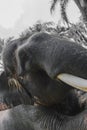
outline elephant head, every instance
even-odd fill
[[[66,96],[69,91],[71,91],[72,87],[69,86],[71,86],[87,91],[87,86],[86,88],[87,79],[86,81],[87,75],[86,69],[87,67],[87,57],[86,59],[87,54],[87,50],[81,46],[73,42],[68,41],[59,39],[58,38],[57,36],[52,35],[45,33],[41,33],[33,35],[29,40],[28,40],[26,44],[24,44],[17,49],[16,57],[17,61],[18,69],[18,75],[22,76],[26,76],[28,79],[28,83],[30,84],[31,82],[33,87],[28,87],[29,90],[33,97],[34,95],[39,101],[39,99],[42,100],[40,101],[48,105],[56,104],[62,101],[65,95]]]
[[[69,41],[60,39],[56,36],[42,32],[31,36],[24,44],[20,45],[16,48],[15,54],[16,72],[18,77],[23,77],[23,84],[26,89],[31,95],[34,102],[34,104],[22,105],[0,112],[3,116],[1,119],[3,121],[3,125],[1,121],[0,124],[0,128],[2,128],[2,130],[19,130],[23,129],[28,130],[70,130],[86,130],[87,128],[87,96],[86,92],[82,92],[87,90],[86,84],[87,72],[86,70],[87,66],[87,50],[81,46],[76,43],[75,43]],[[7,61],[8,63],[8,58]]]

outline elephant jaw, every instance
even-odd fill
[[[62,81],[67,84],[73,87],[84,91],[87,92],[87,79],[84,79],[70,74],[64,73],[62,73],[58,75],[57,78],[57,79]]]

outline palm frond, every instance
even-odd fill
[[[70,0],[61,0],[60,2],[61,12],[61,16],[64,21],[65,21],[68,25],[69,21],[67,17],[66,10],[67,5],[69,1]]]
[[[78,0],[74,0],[74,1],[81,13],[81,15],[82,19],[86,26],[87,28],[87,0],[82,0],[84,1]],[[83,2],[83,5],[80,3]]]
[[[62,0],[52,0],[52,2],[50,10],[51,14],[55,9],[55,7],[57,3],[58,2]]]
[[[64,21],[65,21],[68,25],[69,21],[67,17],[66,10],[67,5],[69,1],[70,0],[52,0],[51,8],[50,9],[51,13],[54,11],[58,1],[59,2],[60,2],[61,16]]]

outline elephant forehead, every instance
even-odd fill
[[[23,71],[29,70],[30,68],[30,72],[33,69],[37,69],[37,67],[44,69],[49,76],[54,77],[55,77],[56,74],[62,72],[70,73],[77,76],[82,76],[80,77],[86,78],[87,76],[87,70],[86,72],[87,64],[87,50],[81,46],[76,43],[71,42],[66,40],[62,40],[60,39],[56,36],[51,35],[44,33],[40,33],[33,35],[26,43],[18,48],[17,54],[17,62],[19,66],[20,69],[20,67],[26,70]],[[18,54],[22,53],[23,57],[23,58]],[[22,70],[21,68],[20,70]]]

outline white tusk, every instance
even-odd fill
[[[59,79],[65,83],[75,88],[85,91],[87,91],[87,80],[73,75],[65,73],[62,73],[58,75],[57,78],[58,79]]]

